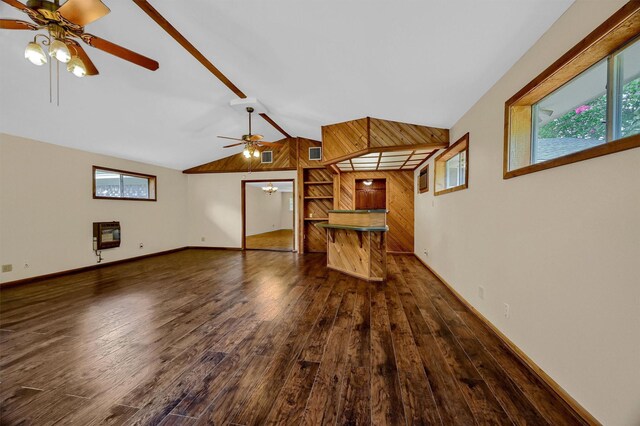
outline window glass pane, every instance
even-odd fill
[[[149,189],[148,180],[149,179],[145,178],[123,175],[123,198],[149,198]]]
[[[617,57],[617,61],[621,66],[621,78],[622,84],[620,106],[620,137],[626,137],[640,133],[640,41],[636,41],[635,43],[624,50]]]
[[[534,105],[534,141],[532,149],[532,163],[537,163],[566,155],[606,143],[606,136],[607,98],[606,94],[607,80],[607,61],[603,60]]]
[[[100,170],[96,170],[95,175],[95,179],[96,189],[95,187],[96,196],[105,197],[121,197],[120,188],[120,174],[118,173]]]
[[[460,154],[457,154],[446,162],[446,188],[454,187],[463,184],[459,180],[460,156]]]

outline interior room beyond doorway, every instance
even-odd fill
[[[295,216],[295,201],[293,180],[275,180],[271,181],[243,181],[243,200],[244,204],[243,215],[244,230],[243,235],[244,249],[287,251],[293,251],[295,246],[294,220]]]

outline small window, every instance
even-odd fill
[[[294,202],[293,197],[292,195],[289,199],[289,211],[292,212],[294,211]]]
[[[468,188],[468,178],[469,174],[468,161],[469,133],[468,133],[446,150],[435,159],[435,195],[440,195]]]
[[[309,160],[321,160],[322,156],[322,148],[320,147],[310,147],[309,150]]]
[[[418,183],[418,189],[419,193],[421,193],[428,192],[429,188],[429,166],[427,165],[419,172]]]
[[[602,61],[556,91],[544,98],[533,106],[533,127],[532,164],[538,163],[564,156],[606,143],[607,129],[607,61]]]
[[[505,145],[503,167],[503,175],[506,179],[625,150],[640,147],[640,48],[640,40],[637,32],[640,9],[627,5],[621,9],[506,102],[505,107]]]
[[[94,166],[93,169],[93,198],[98,199],[146,200],[147,201],[156,201],[156,176]]]
[[[272,163],[273,161],[273,152],[271,151],[263,151],[261,154],[261,163]]]

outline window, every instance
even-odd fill
[[[271,151],[263,151],[261,154],[261,163],[272,163],[273,159],[273,152]]]
[[[427,165],[419,172],[418,181],[418,189],[419,193],[421,193],[428,192],[429,188],[429,166]]]
[[[549,68],[506,102],[505,115],[506,125],[505,142],[504,179],[509,178],[640,146],[640,41],[637,37],[639,10],[630,3],[621,9]]]
[[[469,170],[468,163],[469,134],[468,133],[441,154],[435,160],[435,195],[439,195],[464,189],[468,187]]]
[[[93,169],[93,198],[98,199],[115,199],[156,201],[156,178],[155,176],[112,169],[94,166]]]
[[[292,212],[294,211],[294,205],[293,196],[292,196],[290,197],[289,198],[289,211]]]
[[[320,147],[310,147],[309,150],[309,160],[321,160],[322,156],[322,148]]]

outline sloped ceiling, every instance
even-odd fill
[[[569,6],[573,0],[446,0],[397,1],[277,0],[193,0],[185,3],[174,0],[150,0],[151,4],[244,92],[261,100],[269,110],[269,115],[290,134],[320,140],[320,126],[364,116],[449,128],[518,60]],[[112,13],[87,27],[87,31],[160,61],[160,70],[151,72],[89,47],[85,48],[100,71],[101,76],[79,79],[62,70],[60,77],[60,107],[50,104],[48,67],[34,67],[23,58],[23,50],[33,33],[22,31],[0,31],[1,68],[0,75],[0,131],[52,143],[178,169],[184,169],[239,152],[241,148],[222,150],[226,142],[215,135],[239,136],[246,131],[246,117],[227,106],[236,97],[130,1],[105,1]],[[268,141],[283,137],[262,119],[255,119],[255,132],[263,133]],[[20,12],[0,2],[0,17],[26,19]]]

